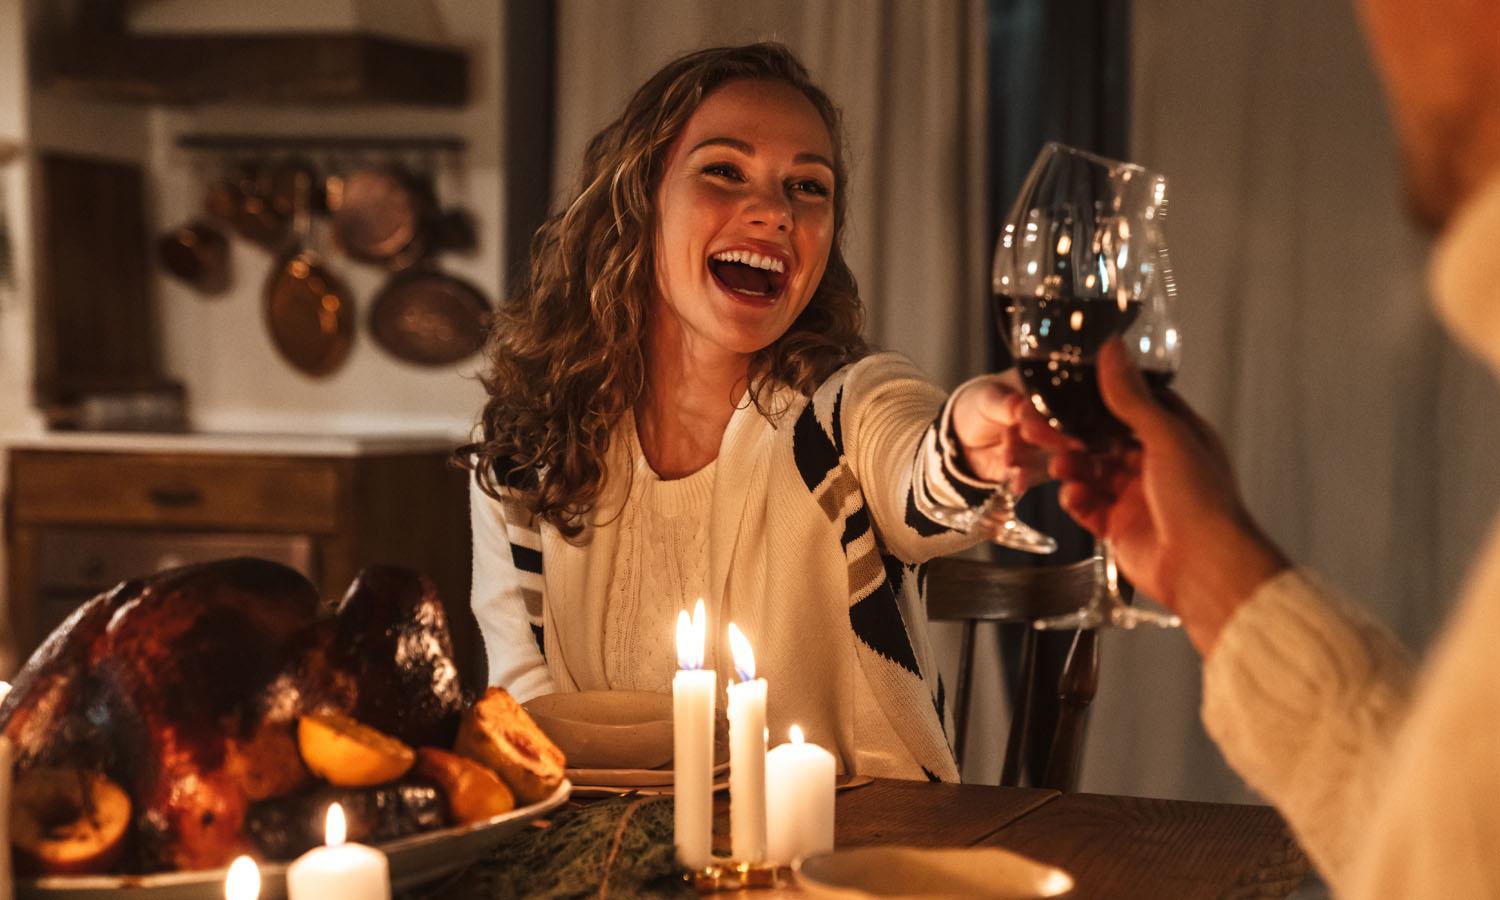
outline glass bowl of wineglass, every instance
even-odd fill
[[[1114,160],[1052,142],[1045,147],[1030,171],[1008,221],[1011,259],[1003,284],[997,274],[997,294],[1008,298],[1011,339],[1019,376],[1034,407],[1058,430],[1084,442],[1092,453],[1115,454],[1134,443],[1129,429],[1109,412],[1097,381],[1097,354],[1108,339],[1119,338],[1155,392],[1165,391],[1180,363],[1182,339],[1175,320],[1176,290],[1162,229],[1167,207],[1167,179],[1136,164]],[[1075,613],[1038,621],[1038,628],[1179,626],[1177,616],[1125,604],[1118,587],[1118,575],[1107,539],[1098,541],[1099,588],[1089,604]]]

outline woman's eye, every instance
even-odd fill
[[[738,168],[731,164],[725,163],[716,163],[705,166],[702,170],[703,174],[734,180],[742,180]]]
[[[819,197],[827,197],[831,192],[827,186],[822,182],[816,179],[804,179],[791,183],[791,191],[803,193]]]

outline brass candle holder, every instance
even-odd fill
[[[790,870],[770,863],[754,863],[738,862],[726,859],[703,868],[689,871],[684,874],[684,879],[699,895],[747,890],[772,889],[786,886],[791,883]]]

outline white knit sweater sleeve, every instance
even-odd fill
[[[910,361],[897,353],[872,354],[849,368],[843,382],[824,386],[840,388],[841,432],[846,454],[868,502],[876,531],[888,552],[905,562],[915,563],[971,546],[981,538],[930,520],[917,509],[913,491],[926,491],[943,507],[953,510],[974,510],[985,503],[994,487],[959,473],[956,446],[948,435],[950,397],[930,382]]]
[[[542,602],[541,547],[538,531],[527,526],[531,521],[517,503],[501,503],[479,488],[478,477],[470,478],[470,496],[473,561],[471,604],[484,643],[488,666],[488,684],[503,687],[521,702],[556,690],[538,643]],[[508,505],[514,518],[519,514],[525,521],[507,522]],[[518,566],[517,555],[525,557]]]
[[[1388,763],[1412,693],[1413,669],[1408,653],[1384,627],[1302,571],[1287,571],[1269,580],[1233,615],[1205,664],[1203,716],[1207,729],[1233,767],[1259,792],[1281,811],[1314,864],[1336,890],[1346,884],[1365,830],[1392,775]]]

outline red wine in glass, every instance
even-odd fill
[[[1074,362],[1066,359],[1029,357],[1018,361],[1018,371],[1034,406],[1060,430],[1083,441],[1093,449],[1102,449],[1115,442],[1129,442],[1132,438],[1130,430],[1110,412],[1104,402],[1097,382],[1097,367],[1094,361]],[[1143,370],[1142,374],[1153,393],[1160,395],[1169,385],[1175,373],[1171,371]]]

